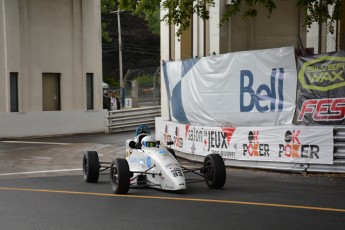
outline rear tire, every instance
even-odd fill
[[[204,164],[204,174],[206,182],[209,188],[214,189],[218,189],[222,188],[225,184],[226,180],[226,171],[224,162],[222,158],[219,154],[210,154],[205,157]]]
[[[122,159],[118,158],[118,159],[113,160],[110,170],[110,181],[112,188],[112,190],[114,194],[125,194],[128,192],[130,185],[130,172],[128,163],[126,159]]]
[[[83,173],[85,182],[90,183],[94,183],[98,182],[99,176],[99,172],[100,166],[99,162],[98,153],[95,151],[88,151],[84,154],[83,159]]]

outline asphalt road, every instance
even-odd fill
[[[103,134],[81,135],[36,139],[14,140],[0,140],[0,229],[150,229],[302,229],[306,230],[325,229],[345,229],[345,175],[315,174],[307,175],[232,168],[227,168],[227,182],[223,189],[217,190],[210,189],[203,183],[189,184],[186,191],[177,193],[151,189],[130,189],[129,194],[122,196],[111,194],[108,174],[102,175],[98,184],[84,184],[81,169],[82,153],[87,150],[97,150],[102,161],[124,156],[124,146],[125,140],[132,137],[133,132],[118,134]],[[184,166],[192,166],[196,163],[180,160]]]

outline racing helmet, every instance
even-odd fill
[[[141,144],[142,142],[142,146],[149,147],[156,147],[156,142],[155,138],[154,138],[151,136],[146,136],[142,139]]]

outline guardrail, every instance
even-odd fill
[[[319,173],[317,172],[326,173],[345,173],[345,126],[334,126],[334,161],[332,165],[321,164],[289,163],[266,162],[252,161],[244,161],[225,159],[225,164],[228,166],[244,168],[267,169],[277,171],[284,171],[306,173]],[[177,155],[190,160],[199,162],[203,162],[204,157],[202,156],[193,155],[176,151]]]
[[[107,133],[114,133],[119,132],[136,130],[139,125],[146,125],[150,128],[155,128],[155,117],[161,117],[161,106],[152,106],[150,107],[142,107],[138,108],[128,109],[109,111],[107,121]]]
[[[334,161],[333,165],[310,165],[306,171],[309,172],[322,172],[341,173],[345,173],[345,127],[343,126],[335,126],[334,129]]]

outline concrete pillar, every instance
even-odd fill
[[[0,0],[0,77],[0,99],[1,97],[0,104],[0,112],[7,112],[8,103],[7,94],[8,96],[7,90],[8,86],[7,88],[8,80],[7,82],[8,77],[7,70],[7,61],[6,30],[5,9],[5,5],[4,0]],[[6,100],[3,99],[6,98]]]
[[[172,47],[169,47],[169,42],[169,38],[171,42],[174,39],[174,36],[169,37],[169,25],[165,24],[167,23],[163,21],[161,21],[160,41],[161,51],[161,64],[163,60],[164,61],[169,61],[169,53],[171,49],[172,51]],[[169,120],[169,103],[168,101],[166,87],[164,79],[163,68],[161,68],[161,75],[160,73],[161,79],[161,115],[164,120]],[[160,16],[162,20],[163,16],[168,12],[162,10]],[[170,42],[171,45],[172,43],[175,47],[176,43]]]
[[[73,82],[73,90],[74,88],[73,95],[73,103],[69,106],[72,106],[77,109],[86,109],[86,104],[82,98],[86,98],[79,94],[84,91],[84,85],[80,83],[83,82],[83,74],[82,63],[83,59],[82,52],[82,15],[82,5],[81,0],[73,0],[72,5],[72,17],[73,23],[72,28],[72,32],[73,42],[72,40],[73,48]]]

